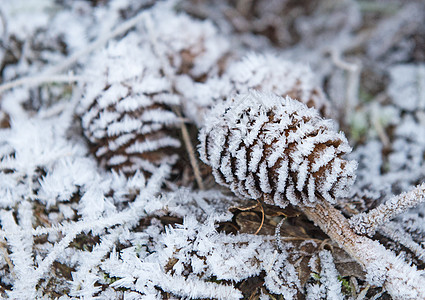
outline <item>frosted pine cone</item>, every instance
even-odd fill
[[[264,198],[266,202],[283,206],[287,204],[285,198],[295,205],[301,199],[306,202],[315,202],[317,192],[330,202],[335,202],[336,197],[343,196],[355,178],[356,161],[345,161],[341,156],[352,151],[343,133],[336,133],[332,120],[323,120],[315,109],[310,109],[305,105],[288,97],[284,98],[259,92],[251,92],[236,97],[216,106],[213,110],[200,134],[200,152],[202,160],[212,167],[213,173],[218,183],[229,187],[235,194],[252,199]]]
[[[229,95],[245,93],[252,89],[267,92],[272,92],[280,96],[284,97],[288,96],[318,110],[323,117],[332,118],[332,111],[330,103],[322,90],[310,68],[306,65],[293,63],[271,54],[263,55],[253,53],[244,57],[242,60],[232,63],[221,78],[213,77],[201,83],[195,82],[188,77],[180,76],[177,81],[176,88],[179,93],[183,95],[186,102],[185,108],[185,114],[199,126],[205,123],[204,113],[210,109],[213,104],[224,99]]]
[[[81,119],[84,134],[90,142],[92,151],[104,168],[119,170],[129,175],[138,170],[152,172],[162,162],[172,162],[176,159],[171,155],[180,145],[180,141],[176,137],[176,129],[180,123],[179,118],[171,111],[171,106],[179,104],[178,98],[170,93],[171,87],[169,81],[163,77],[159,68],[160,64],[159,60],[151,51],[148,45],[144,46],[138,44],[136,36],[130,35],[97,55],[88,71],[89,76],[97,79],[85,86],[85,93],[78,109]]]
[[[200,21],[182,13],[177,13],[170,7],[165,8],[161,5],[157,5],[152,14],[151,34],[156,40],[156,46],[158,51],[167,56],[176,73],[181,74],[187,74],[196,79],[201,79],[206,76],[210,76],[215,73],[219,72],[226,57],[229,51],[229,44],[225,37],[219,35],[216,26],[211,22],[207,20]],[[170,6],[166,2],[163,6]]]
[[[235,93],[244,93],[251,89],[263,91],[270,91],[280,96],[284,97],[288,96],[305,104],[309,107],[314,107],[320,112],[322,116],[329,118],[331,117],[330,103],[321,88],[317,82],[313,73],[307,65],[293,63],[274,55],[260,55],[253,53],[245,57],[241,60],[230,65],[226,74],[228,76]]]

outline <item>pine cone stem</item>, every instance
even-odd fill
[[[402,259],[376,241],[374,241],[367,237],[358,235],[350,226],[349,221],[336,209],[327,201],[320,198],[311,206],[300,204],[300,207],[307,217],[318,226],[334,241],[362,266],[367,273],[367,279],[370,284],[384,287],[391,295],[395,299],[425,299],[425,278],[421,277],[415,267],[410,266]]]

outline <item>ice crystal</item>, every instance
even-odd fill
[[[307,299],[330,299],[334,300],[343,299],[343,295],[341,291],[341,283],[338,279],[339,274],[336,269],[333,260],[331,253],[329,251],[323,250],[319,254],[321,268],[320,275],[320,284],[309,285],[307,295]]]

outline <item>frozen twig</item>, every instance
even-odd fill
[[[317,201],[313,206],[302,205],[302,209],[309,219],[322,229],[325,233],[362,266],[367,273],[366,279],[370,284],[384,287],[394,299],[425,299],[425,278],[421,277],[421,273],[413,266],[408,265],[402,258],[397,256],[378,242],[372,240],[367,237],[358,235],[351,227],[347,219],[327,201]]]
[[[345,107],[344,115],[348,117],[352,114],[353,109],[357,106],[358,100],[359,85],[360,83],[361,65],[358,63],[351,63],[342,59],[341,55],[336,49],[331,50],[331,55],[333,63],[338,67],[346,71],[348,75],[347,78],[346,94],[345,98],[345,102],[344,109]]]
[[[204,186],[200,172],[198,163],[194,153],[194,149],[192,143],[191,143],[188,131],[186,126],[182,121],[181,126],[182,136],[187,150],[192,168],[194,173],[195,179],[200,190],[205,190]]]
[[[344,298],[341,292],[341,283],[338,279],[339,274],[335,266],[334,260],[330,251],[326,250],[321,250],[318,255],[320,259],[321,270],[320,273],[320,285],[319,283],[308,285],[307,290],[307,299],[321,299],[325,298],[331,300],[343,299]]]
[[[157,32],[155,28],[154,21],[152,20],[152,16],[151,14],[147,14],[145,19],[144,20],[144,24],[147,34],[148,34],[150,43],[152,48],[154,52],[158,54],[158,57],[160,61],[162,69],[166,77],[173,83],[175,80],[175,75],[173,70],[169,62],[166,58],[165,50],[161,46],[158,40]]]
[[[425,108],[425,65],[421,64],[417,66],[417,78],[418,78],[417,82],[418,88],[417,86],[419,99],[418,108],[424,110]]]
[[[71,292],[72,296],[78,296],[84,298],[92,298],[97,290],[95,286],[96,282],[92,280],[87,280],[89,275],[97,272],[97,268],[100,264],[102,260],[111,250],[114,246],[118,239],[122,236],[125,231],[121,226],[110,230],[110,234],[104,235],[99,243],[93,247],[92,251],[84,253],[84,255],[81,255],[81,260],[73,273],[73,278]]]
[[[189,158],[192,169],[193,170],[195,179],[199,189],[203,190],[205,189],[201,175],[201,174],[198,163],[192,143],[190,139],[190,136],[185,123],[181,121],[181,128],[182,136]],[[175,111],[178,116],[178,117],[182,118],[181,113],[176,109]]]
[[[371,114],[372,112],[372,123],[384,147],[384,148],[388,148],[390,145],[390,140],[387,134],[386,133],[384,128],[380,121],[379,116],[379,112],[377,111],[381,108],[380,107],[379,105],[372,105]]]
[[[39,264],[38,268],[35,269],[33,276],[33,281],[37,282],[49,271],[52,264],[57,258],[60,254],[61,255],[64,251],[80,232],[81,231],[76,229],[72,230],[71,229],[61,241],[55,244],[53,248],[49,253]]]
[[[90,79],[81,76],[69,75],[39,75],[41,76],[25,77],[8,82],[4,83],[5,84],[0,85],[0,94],[8,90],[22,85],[31,86],[39,85],[45,83],[69,83],[81,81],[86,81]]]
[[[367,283],[366,287],[363,288],[358,295],[356,299],[357,300],[364,300],[368,291],[369,291],[370,287],[369,283],[368,285]]]
[[[275,228],[275,232],[274,236],[277,243],[278,248],[282,251],[283,251],[284,247],[282,241],[281,233],[281,229],[283,225],[286,220],[285,216],[276,226]]]
[[[96,49],[104,45],[111,39],[115,37],[124,33],[132,28],[142,21],[145,17],[146,13],[142,11],[134,17],[124,22],[118,26],[108,34],[100,37],[86,47],[76,52],[70,56],[61,63],[46,70],[42,75],[49,75],[56,74],[65,70],[77,62],[83,57],[90,53]]]
[[[2,211],[0,214],[1,224],[6,234],[5,238],[7,242],[7,246],[10,250],[10,258],[13,264],[13,270],[15,275],[13,283],[14,289],[9,295],[11,299],[26,299],[35,298],[36,280],[33,280],[34,266],[34,259],[32,252],[33,240],[29,236],[31,233],[24,229],[26,224],[22,227],[17,224],[11,211]]]
[[[261,210],[262,215],[261,222],[259,227],[254,234],[255,235],[257,235],[259,233],[263,226],[265,218],[265,214],[263,206],[259,200],[258,203],[258,204]]]
[[[141,12],[141,13],[121,24],[108,34],[100,37],[86,47],[76,52],[57,65],[49,68],[44,71],[39,75],[23,77],[6,83],[0,86],[0,93],[12,88],[25,84],[39,84],[45,82],[59,82],[63,81],[68,82],[77,81],[68,77],[68,78],[60,80],[61,76],[56,74],[66,70],[82,58],[96,49],[106,44],[111,39],[119,35],[124,33],[132,28],[142,21],[146,14],[145,12]]]
[[[425,262],[425,250],[423,247],[413,240],[411,236],[399,225],[395,222],[388,222],[388,223],[380,227],[378,231],[381,234],[399,243],[413,252],[416,256],[419,259],[423,262]]]
[[[350,219],[350,224],[358,234],[362,234],[373,235],[377,229],[377,228],[391,220],[391,219],[404,212],[410,208],[414,207],[425,200],[425,183],[423,183],[411,191],[403,193],[397,196],[392,197],[391,199],[366,213],[362,213],[354,216]]]
[[[60,225],[55,225],[48,228],[40,226],[32,230],[32,235],[35,236],[60,232],[64,233],[67,232],[77,232],[76,234],[92,230],[100,230],[121,224],[136,224],[145,215],[148,205],[148,199],[152,199],[160,189],[161,185],[172,169],[168,164],[164,163],[158,169],[151,177],[147,184],[146,189],[135,200],[132,204],[131,207],[115,214],[97,219],[93,220],[81,220],[74,222],[65,222]],[[0,238],[2,232],[0,230]]]

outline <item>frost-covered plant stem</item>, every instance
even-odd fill
[[[334,241],[362,266],[367,273],[366,278],[370,284],[384,287],[391,295],[395,299],[425,299],[425,278],[421,277],[415,266],[410,266],[392,252],[388,250],[378,242],[357,234],[350,226],[349,221],[336,209],[329,202],[322,200],[318,200],[315,205],[309,206],[302,204],[301,208],[308,218],[318,226]]]
[[[347,117],[351,116],[355,107],[357,106],[359,97],[358,96],[360,80],[361,70],[361,65],[358,63],[351,63],[342,59],[341,54],[336,49],[332,49],[331,54],[333,63],[338,67],[346,71],[347,73],[347,83],[344,108],[345,107],[344,115]]]
[[[386,223],[396,216],[417,205],[425,200],[425,183],[423,183],[411,191],[402,193],[402,194],[392,197],[391,199],[366,213],[362,213],[354,216],[350,219],[350,224],[358,234],[366,234],[370,236],[374,234],[378,227]]]
[[[381,234],[399,243],[413,252],[416,256],[419,259],[423,262],[425,262],[425,249],[418,243],[413,239],[411,235],[407,232],[397,222],[391,221],[378,228],[378,232]]]
[[[45,83],[69,83],[87,81],[91,79],[80,76],[62,74],[60,75],[43,75],[31,77],[26,77],[14,80],[14,81],[7,82],[1,85],[0,86],[0,94],[6,91],[16,87],[24,85],[27,86],[36,86]]]
[[[183,120],[181,123],[181,128],[182,136],[189,158],[190,163],[193,171],[196,182],[200,190],[204,190],[205,189],[199,167],[197,157],[196,159],[195,153],[190,137],[188,130]],[[176,112],[178,116],[178,117],[182,118],[181,112],[177,111]]]
[[[103,35],[98,38],[93,42],[86,47],[76,52],[63,61],[59,64],[48,69],[44,73],[44,75],[55,74],[62,71],[67,69],[82,58],[96,49],[104,45],[111,39],[127,31],[135,26],[139,23],[145,18],[146,14],[143,10],[142,12],[138,14],[132,18],[122,23],[112,30],[109,34]]]
[[[27,84],[31,84],[36,85],[45,82],[47,77],[47,81],[52,81],[53,78],[57,78],[56,76],[52,76],[67,69],[84,57],[88,54],[92,52],[96,49],[104,45],[111,39],[127,31],[135,26],[143,20],[146,16],[146,12],[142,12],[118,26],[108,34],[101,36],[91,43],[86,47],[74,53],[57,65],[54,66],[47,69],[39,75],[32,75],[25,77],[19,78],[15,80],[8,82],[0,86],[0,93],[20,85]],[[66,82],[73,81],[78,81],[67,78]],[[62,81],[58,79],[55,79],[53,81]]]

